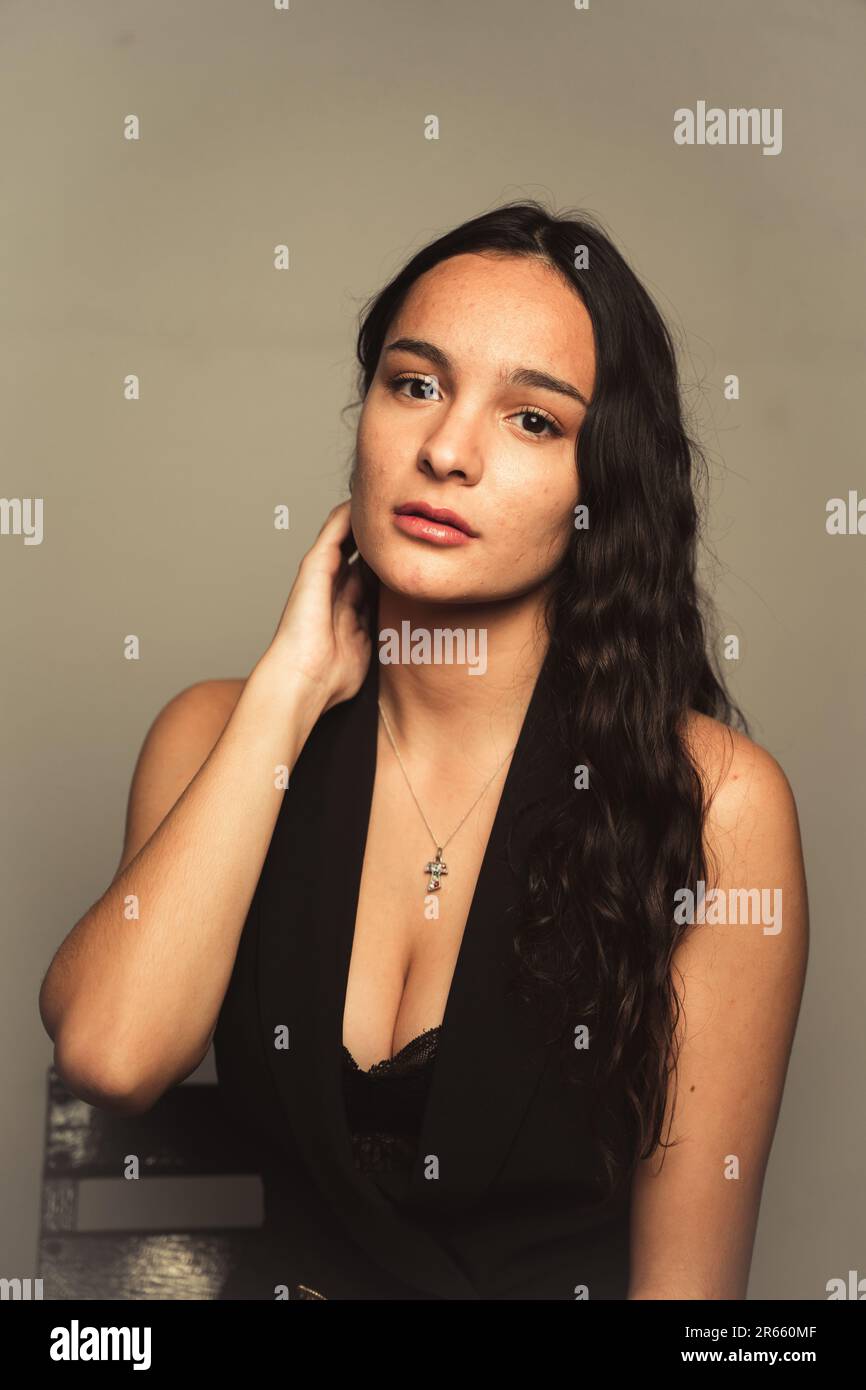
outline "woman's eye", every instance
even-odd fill
[[[534,422],[532,426],[525,431],[539,438],[544,438],[543,429],[551,431],[548,437],[561,437],[563,432],[552,419],[536,410],[531,408],[524,408],[517,412],[514,418],[522,416]]]
[[[426,399],[437,399],[438,385],[435,377],[431,375],[403,375],[394,378],[390,384],[392,389],[398,394],[408,394],[411,398],[419,400]],[[404,393],[401,388],[407,385],[419,388],[416,393]]]

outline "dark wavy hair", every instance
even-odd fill
[[[662,1141],[670,1077],[675,1076],[680,1003],[672,980],[672,956],[687,927],[673,921],[674,891],[708,879],[703,827],[712,791],[705,787],[683,736],[682,721],[690,708],[748,733],[748,723],[729,695],[707,639],[714,615],[695,578],[699,524],[695,484],[707,473],[704,452],[686,432],[674,343],[660,312],[594,215],[553,214],[531,199],[507,203],[466,222],[427,245],[363,308],[357,342],[359,405],[373,380],[387,331],[413,283],[436,264],[461,253],[493,253],[532,257],[553,267],[581,300],[592,322],[596,353],[595,389],[579,437],[579,496],[591,519],[587,530],[574,530],[546,606],[550,672],[563,767],[586,766],[589,787],[551,798],[520,874],[524,900],[514,935],[517,989],[543,1015],[573,1057],[576,1022],[589,1027],[591,1106],[605,1181],[611,1193]],[[374,604],[378,581],[363,563],[366,602]]]

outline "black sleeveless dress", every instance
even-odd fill
[[[611,1194],[603,1189],[588,1088],[565,1085],[534,1017],[507,989],[513,962],[511,937],[520,869],[536,818],[517,816],[572,774],[549,737],[553,719],[546,661],[537,680],[506,778],[469,912],[442,1023],[365,1073],[342,1044],[342,1020],[377,755],[379,666],[375,655],[358,695],[318,719],[293,769],[244,929],[213,1039],[219,1084],[230,1114],[254,1146],[263,1183],[265,1220],[258,1254],[229,1280],[222,1298],[433,1299],[625,1299],[628,1289],[630,1182]],[[625,1115],[609,1117],[612,1140],[629,1135]],[[419,864],[419,904],[425,890]]]
[[[375,1175],[379,1187],[397,1201],[405,1194],[420,1137],[440,1031],[438,1025],[413,1038],[390,1059],[384,1059],[367,1070],[361,1069],[348,1049],[343,1046],[343,1092],[347,1119],[351,1136],[354,1164],[359,1171]]]

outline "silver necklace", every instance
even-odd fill
[[[424,871],[429,877],[427,892],[438,891],[441,887],[441,877],[448,874],[448,868],[442,858],[444,849],[460,829],[517,745],[509,750],[457,826],[441,845],[429,824],[412,787],[380,699],[378,706],[388,738],[394,751],[405,780],[436,850],[436,857],[424,866]]]

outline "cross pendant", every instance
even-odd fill
[[[437,848],[436,859],[425,864],[425,870],[430,877],[427,887],[428,892],[440,890],[441,885],[441,875],[447,875],[448,871],[447,865],[442,861],[442,848]]]

